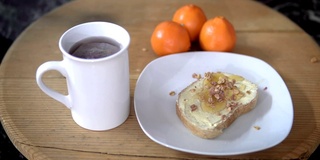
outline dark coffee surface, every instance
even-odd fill
[[[101,37],[92,37],[94,38],[85,39],[75,44],[70,50],[70,54],[76,57],[82,58],[85,59],[94,59],[106,57],[118,52],[120,49],[119,45],[112,41],[108,39]]]

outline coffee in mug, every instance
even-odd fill
[[[69,52],[72,55],[76,57],[87,59],[92,59],[106,57],[111,55],[119,51],[121,47],[120,44],[111,39],[104,37],[92,37],[81,40],[74,45],[71,48]]]
[[[130,37],[127,31],[122,26],[107,22],[90,22],[75,26],[66,31],[61,37],[59,41],[59,47],[62,53],[63,61],[48,61],[39,66],[36,73],[36,80],[38,85],[42,91],[54,99],[60,102],[70,109],[73,120],[81,127],[91,130],[99,131],[112,129],[122,124],[128,117],[130,109],[130,94],[128,48],[130,41]],[[59,72],[65,77],[67,83],[68,95],[63,95],[44,84],[42,78],[45,72],[50,70],[55,70]]]

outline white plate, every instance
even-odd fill
[[[190,53],[177,54],[158,58],[147,65],[141,74],[137,82],[134,97],[135,112],[139,123],[142,129],[147,136],[155,142],[167,147],[177,150],[196,154],[209,155],[235,155],[253,152],[269,148],[278,144],[284,140],[290,132],[293,121],[293,106],[290,94],[284,82],[280,76],[272,67],[262,60],[252,57],[231,53],[209,52],[188,52]],[[178,95],[172,96],[168,95],[172,91],[178,93],[184,88],[194,81],[192,77],[192,73],[199,73],[203,74],[209,71],[219,71],[241,75],[259,86],[258,92],[259,96],[256,108],[250,112],[238,118],[229,128],[225,129],[224,133],[215,139],[203,139],[193,135],[181,122],[176,114],[175,104]],[[261,127],[261,130],[254,129],[255,125]]]

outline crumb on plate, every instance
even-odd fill
[[[259,126],[254,126],[254,129],[259,130],[262,128]]]
[[[176,92],[174,91],[172,91],[168,94],[171,96],[177,95],[176,94]]]

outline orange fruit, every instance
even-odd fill
[[[206,21],[207,19],[205,14],[201,8],[193,4],[189,4],[184,6],[183,6],[177,10],[176,11],[173,16],[172,21],[176,22],[184,26],[188,31],[191,41],[193,41],[198,40],[201,29],[203,25]]]
[[[157,55],[161,56],[180,52],[184,52],[189,50],[191,45],[190,39],[187,31],[184,27],[177,23],[172,21],[164,21],[157,25],[152,34],[151,39],[151,45],[153,50]]]
[[[230,51],[235,47],[236,41],[236,34],[233,25],[224,17],[220,16],[208,20],[206,21],[201,30],[199,38],[200,47],[204,50],[209,51]]]

